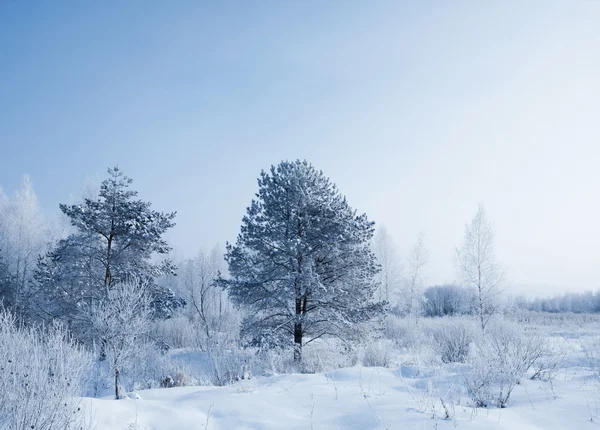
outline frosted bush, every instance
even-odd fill
[[[444,319],[443,323],[435,327],[430,330],[434,343],[434,347],[437,354],[443,363],[464,363],[468,358],[471,344],[474,339],[474,330],[473,323],[464,319],[452,318]]]
[[[320,339],[303,346],[303,352],[302,365],[300,370],[305,373],[314,373],[327,371],[342,367],[354,366],[357,362],[357,357],[356,353],[350,344],[334,339]],[[293,370],[294,364],[289,362],[289,370]]]
[[[216,349],[206,354],[207,361],[206,372],[204,375],[205,381],[216,386],[222,386],[230,384],[243,379],[247,379],[251,377],[251,363],[252,357],[250,351],[238,349],[232,350],[218,350]]]
[[[160,387],[171,388],[169,387],[194,385],[198,382],[192,371],[183,363],[174,360],[167,354],[159,350],[154,343],[149,342],[140,347],[139,354],[134,362],[132,362],[127,372],[124,376],[124,380],[128,391],[142,389],[147,389]]]
[[[589,367],[594,373],[596,377],[600,378],[600,339],[596,338],[590,338],[592,339],[587,339],[582,342],[582,348]]]
[[[568,354],[568,347],[564,340],[565,339],[549,338],[539,339],[542,343],[543,348],[538,359],[535,360],[532,366],[533,373],[529,379],[537,379],[547,381],[554,379],[560,367],[564,362]]]
[[[360,355],[360,360],[363,366],[368,367],[388,367],[392,364],[393,344],[390,340],[382,339],[367,343],[363,348]]]
[[[388,315],[385,320],[384,329],[384,336],[388,339],[392,340],[396,345],[398,347],[402,347],[406,348],[411,346],[414,335],[414,325],[410,325],[408,318],[404,318],[396,315]]]
[[[402,357],[402,362],[420,365],[428,365],[439,362],[439,355],[434,347],[432,337],[429,328],[433,325],[437,326],[437,322],[430,319],[420,319],[418,325],[412,319],[389,315],[385,323],[384,336],[393,342],[394,349],[394,353]]]
[[[193,322],[186,316],[179,316],[169,319],[156,321],[153,326],[151,333],[154,338],[159,339],[169,348],[196,348],[200,346],[200,343],[198,337],[198,329]]]
[[[522,328],[516,324],[503,321],[495,321],[488,325],[484,335],[478,336],[473,356],[470,361],[472,367],[471,372],[466,375],[465,382],[468,390],[476,405],[480,407],[485,407],[493,405],[503,408],[507,406],[514,387],[525,377],[528,370],[532,368],[544,357],[548,350],[546,340],[534,333],[530,334],[523,333]]]
[[[26,328],[17,326],[13,317],[4,310],[0,310],[0,429],[5,430],[63,430],[85,428],[85,418],[80,403],[74,398],[82,394],[86,376],[91,366],[91,357],[71,339],[60,325],[52,325],[46,329]]]

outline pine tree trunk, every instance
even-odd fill
[[[302,328],[302,322],[296,322],[294,328],[294,362],[300,363],[302,359],[302,339],[303,335]]]

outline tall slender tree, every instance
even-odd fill
[[[424,277],[424,268],[428,261],[429,257],[425,242],[425,236],[422,232],[418,234],[417,239],[411,250],[407,259],[408,266],[407,274],[405,280],[406,302],[406,312],[412,320],[418,321],[418,317],[421,311]]]
[[[25,174],[21,185],[12,198],[7,197],[0,194],[0,258],[4,261],[6,273],[2,295],[3,303],[15,314],[22,318],[30,317],[30,305],[33,293],[32,282],[38,256],[47,250],[49,242],[49,230],[41,210],[30,178]]]
[[[499,309],[499,297],[501,284],[504,279],[504,271],[501,265],[495,260],[494,245],[494,232],[487,218],[483,205],[479,205],[477,212],[471,221],[465,226],[464,241],[462,247],[456,249],[456,264],[459,274],[466,286],[471,287],[476,291],[476,312],[483,331],[490,319]]]
[[[373,249],[381,269],[377,277],[379,285],[377,295],[378,299],[396,303],[398,302],[402,278],[402,269],[399,256],[396,247],[392,238],[385,226],[379,226],[373,238]]]
[[[369,320],[381,314],[383,306],[372,299],[377,286],[374,277],[378,271],[378,266],[369,245],[375,226],[365,215],[357,215],[330,180],[306,161],[284,162],[271,168],[269,173],[262,171],[258,182],[258,192],[242,221],[241,231],[235,245],[227,244],[226,258],[232,279],[221,281],[235,303],[248,309],[250,315],[242,322],[242,334],[255,342],[273,342],[279,345],[294,345],[294,361],[301,362],[303,345],[323,336],[336,336],[346,340],[355,333],[356,324]]]

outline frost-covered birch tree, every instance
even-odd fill
[[[152,315],[151,302],[147,281],[133,277],[116,284],[108,291],[107,295],[103,300],[93,303],[91,310],[91,323],[94,333],[94,337],[100,341],[104,347],[105,357],[113,374],[115,399],[119,399],[121,395],[120,390],[120,376],[131,365],[131,361],[138,355],[144,344],[144,337],[150,329],[150,323]]]
[[[369,243],[373,235],[374,225],[365,214],[358,215],[328,178],[306,161],[285,161],[261,174],[258,180],[258,192],[248,208],[235,245],[227,244],[226,259],[229,265],[230,279],[221,281],[235,304],[247,308],[250,314],[242,322],[242,335],[254,343],[293,346],[295,362],[301,361],[303,346],[323,336],[336,336],[346,340],[354,334],[357,323],[368,321],[382,313],[383,305],[374,301],[373,296],[377,286],[374,280],[378,267]]]
[[[229,296],[217,284],[217,279],[220,273],[224,271],[224,264],[222,251],[216,246],[209,254],[201,250],[196,257],[188,260],[182,265],[179,276],[183,296],[188,304],[187,313],[199,331],[198,335],[199,345],[203,350],[208,351],[223,345],[230,336],[227,332],[232,328],[230,324],[234,323],[230,310]]]
[[[411,249],[407,259],[407,273],[404,281],[405,285],[406,303],[406,314],[412,317],[417,317],[420,313],[423,302],[422,298],[423,294],[424,270],[429,258],[429,254],[425,242],[425,237],[424,233],[419,233],[416,241]]]
[[[4,303],[14,314],[22,318],[27,318],[31,316],[31,303],[34,291],[32,287],[33,276],[39,255],[45,252],[50,242],[49,235],[49,229],[42,213],[30,179],[27,175],[23,177],[21,185],[12,198],[0,195],[0,259],[4,264],[5,274],[0,293]]]
[[[456,265],[460,276],[466,286],[471,287],[476,291],[476,302],[475,309],[483,331],[490,319],[499,309],[498,297],[500,293],[500,287],[504,277],[504,271],[502,267],[496,260],[494,250],[494,232],[487,218],[483,205],[479,205],[477,212],[471,221],[465,226],[464,241],[462,247],[456,249]]]
[[[389,302],[397,302],[402,279],[402,268],[400,264],[400,259],[396,247],[392,238],[385,226],[378,227],[373,239],[373,249],[381,269],[377,276],[379,286],[377,292],[377,299]]]

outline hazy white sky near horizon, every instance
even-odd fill
[[[58,204],[80,194],[85,182],[102,180],[107,166],[118,164],[132,179],[142,198],[150,200],[158,210],[178,210],[177,225],[168,237],[180,255],[191,256],[201,247],[235,240],[244,211],[254,194],[259,171],[284,159],[307,159],[335,181],[352,206],[387,227],[404,256],[420,231],[425,232],[431,257],[427,270],[427,283],[451,281],[456,277],[453,265],[454,246],[461,243],[464,227],[482,201],[497,233],[497,256],[507,267],[512,292],[550,294],[561,289],[580,290],[600,287],[600,2],[442,1],[438,2],[378,1],[274,1],[201,3],[141,2],[55,2],[28,6],[23,2],[2,2],[0,14],[0,184],[8,193],[15,189],[22,174],[29,173],[46,212],[58,214]]]

